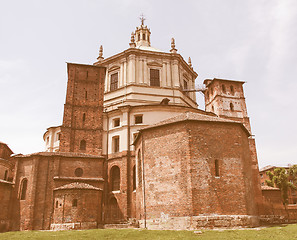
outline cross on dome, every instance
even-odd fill
[[[142,13],[139,18],[141,21],[141,25],[144,25],[144,22],[146,19]]]

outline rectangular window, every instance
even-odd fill
[[[113,146],[113,152],[115,153],[119,152],[119,136],[115,136],[112,138]]]
[[[143,123],[143,115],[136,115],[135,118],[135,124],[139,124]]]
[[[159,70],[157,69],[150,69],[150,86],[160,86],[160,77]]]
[[[117,119],[113,119],[113,127],[117,127],[120,126],[120,118],[115,118]]]
[[[72,203],[72,207],[77,207],[77,201],[78,203],[77,199],[73,199]]]
[[[186,90],[188,90],[188,83],[185,79],[184,81],[184,85],[183,89]],[[189,92],[183,92],[188,96],[189,94]]]
[[[188,90],[186,89],[188,89],[188,84],[186,80],[184,80],[184,89]]]
[[[215,176],[218,177],[220,176],[219,173],[220,175],[219,170],[219,161],[217,160],[215,160]]]
[[[118,87],[118,73],[114,73],[113,75],[112,73],[110,80],[111,80],[110,85],[110,91],[116,90]]]

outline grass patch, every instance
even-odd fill
[[[138,240],[142,239],[153,240],[171,240],[180,239],[184,240],[188,239],[211,240],[215,240],[246,239],[269,240],[273,239],[282,240],[297,240],[297,224],[291,224],[282,226],[257,229],[229,230],[203,230],[201,234],[195,234],[194,231],[161,231],[137,229],[97,229],[91,230],[55,231],[57,232],[49,231],[29,231],[0,233],[0,239],[11,240],[27,239],[34,240],[36,239],[41,240],[53,239],[66,240],[72,239],[76,240],[110,239],[132,239]]]

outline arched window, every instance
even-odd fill
[[[223,83],[222,88],[223,93],[226,93],[226,89],[224,84]]]
[[[139,186],[142,186],[142,173],[141,158],[141,152],[139,148],[137,156],[137,162],[138,170],[137,168],[138,182]]]
[[[85,140],[81,140],[80,143],[80,150],[86,150],[86,141]]]
[[[56,203],[55,207],[58,208],[58,201],[56,201]]]
[[[146,40],[146,37],[144,33],[143,36],[143,40]]]
[[[78,200],[77,199],[73,199],[72,203],[72,207],[77,207]]]
[[[230,110],[233,111],[234,111],[234,107],[233,103],[230,103]]]
[[[83,113],[83,119],[82,117],[83,123],[84,123],[86,119],[86,115],[87,114]]]
[[[23,179],[21,183],[20,194],[20,200],[24,200],[26,199],[27,185],[28,181],[25,177],[25,179]]]
[[[85,91],[85,100],[87,100],[87,91]]]
[[[136,171],[135,166],[134,164],[133,171],[133,190],[136,190]]]
[[[111,169],[111,187],[112,191],[115,191],[120,190],[120,171],[119,167],[115,166],[114,165]]]
[[[212,106],[212,112],[214,112],[215,108],[214,110],[214,106]]]
[[[231,94],[234,95],[234,89],[232,85],[230,87]]]
[[[5,170],[4,176],[4,180],[7,180],[8,178],[8,170]]]
[[[219,161],[217,160],[215,160],[215,176],[218,177],[219,175]]]
[[[140,34],[138,34],[138,41],[140,41]]]

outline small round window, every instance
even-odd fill
[[[83,175],[83,169],[82,168],[78,168],[76,169],[75,170],[75,176],[80,177]]]

